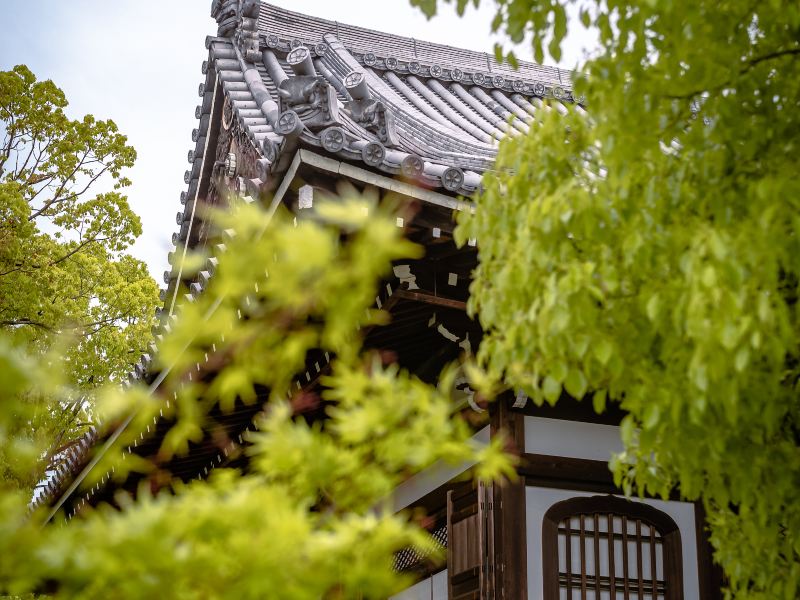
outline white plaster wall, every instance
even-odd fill
[[[447,570],[444,570],[414,585],[400,593],[391,597],[389,600],[447,600]]]
[[[526,491],[526,526],[528,590],[528,600],[543,600],[542,539],[542,524],[545,513],[554,503],[571,498],[592,496],[597,494],[577,491],[527,486]],[[681,536],[683,569],[684,600],[699,600],[699,578],[697,562],[697,549],[695,535],[694,505],[690,503],[647,499],[643,500],[633,499],[649,505],[669,515],[679,527]]]
[[[447,483],[474,465],[476,461],[467,461],[457,464],[446,463],[442,461],[437,461],[433,465],[409,478],[395,489],[390,499],[390,504],[395,512],[402,510],[426,495]],[[487,425],[472,437],[472,441],[477,447],[489,444],[490,430]]]
[[[623,450],[618,427],[614,426],[546,418],[526,416],[524,420],[525,449],[527,453],[559,456],[584,459],[608,461],[613,453],[619,452]]]

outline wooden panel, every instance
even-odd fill
[[[448,597],[452,600],[481,600],[493,598],[492,569],[493,544],[492,487],[479,484],[476,490],[468,485],[449,491],[447,497],[447,524],[448,546],[447,560],[448,574]]]

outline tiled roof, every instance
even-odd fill
[[[267,35],[268,43],[276,38],[283,43],[299,40],[305,44],[314,45],[320,42],[325,34],[332,34],[360,61],[368,54],[375,56],[375,64],[386,67],[386,59],[396,59],[401,66],[416,61],[427,71],[431,66],[437,66],[446,71],[458,68],[465,74],[480,73],[487,77],[502,76],[511,80],[539,81],[549,86],[560,86],[571,89],[570,76],[568,71],[524,61],[520,61],[517,69],[512,68],[509,64],[497,62],[492,54],[459,48],[376,31],[369,29],[305,15],[261,2],[258,23],[259,31]]]
[[[522,61],[516,70],[487,54],[436,44],[311,17],[266,4],[236,0],[216,0],[211,11],[220,24],[219,36],[206,41],[210,51],[209,69],[215,70],[236,114],[267,158],[280,151],[286,137],[299,136],[302,145],[320,147],[347,160],[360,160],[383,172],[420,176],[426,185],[468,195],[476,190],[481,174],[493,165],[499,137],[527,132],[541,111],[563,108],[564,103],[574,102],[569,72]],[[311,120],[299,113],[301,125],[292,125],[288,116],[280,124],[277,119],[297,105],[312,116]],[[306,105],[310,94],[320,106],[327,89],[331,99],[322,117]],[[387,135],[377,133],[382,128],[390,130]]]

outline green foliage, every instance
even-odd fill
[[[732,598],[795,598],[800,580],[800,476],[798,378],[800,250],[800,185],[797,180],[800,101],[800,6],[788,3],[611,1],[597,4],[560,1],[496,0],[498,16],[492,26],[517,43],[530,34],[537,60],[547,51],[556,59],[566,30],[565,6],[578,5],[581,22],[598,32],[601,47],[576,80],[577,94],[585,94],[587,110],[549,111],[531,134],[502,142],[495,176],[489,177],[474,218],[463,212],[458,236],[478,239],[480,256],[470,303],[487,331],[478,356],[492,376],[524,390],[537,402],[556,402],[564,390],[578,399],[588,395],[599,412],[611,401],[629,412],[622,429],[626,450],[611,465],[625,490],[665,494],[677,486],[686,499],[702,499],[708,511],[716,557],[726,571]]]
[[[493,479],[514,470],[499,441],[479,448],[471,440],[472,431],[454,409],[454,371],[446,371],[435,388],[361,350],[363,331],[386,316],[372,308],[379,278],[390,273],[391,260],[419,255],[419,249],[403,239],[394,217],[378,206],[355,200],[320,205],[310,219],[291,220],[281,212],[271,216],[256,206],[244,204],[214,216],[219,228],[228,234],[217,269],[207,289],[195,301],[179,304],[171,330],[159,346],[160,368],[169,373],[155,394],[137,386],[126,392],[114,386],[101,391],[98,406],[106,422],[120,423],[127,414],[134,417],[113,445],[97,456],[98,464],[85,484],[90,486],[111,469],[116,479],[134,470],[153,474],[135,500],[120,495],[121,510],[89,508],[62,526],[39,527],[43,514],[27,519],[16,495],[0,487],[0,502],[9,508],[0,513],[0,555],[15,549],[11,561],[0,561],[0,593],[26,593],[47,590],[63,598],[219,598],[332,599],[385,597],[406,587],[409,578],[392,570],[395,551],[411,546],[435,559],[436,546],[410,513],[392,514],[391,491],[406,478],[437,461],[477,460],[480,474]],[[165,482],[158,471],[168,457],[186,452],[188,442],[216,425],[209,411],[218,404],[224,413],[239,401],[265,403],[245,449],[220,433],[217,446],[251,454],[248,474],[218,467],[209,481]],[[327,418],[312,425],[301,414],[305,406],[318,406],[320,399],[296,388],[292,379],[304,369],[306,354],[314,348],[330,352],[331,368],[323,380]],[[0,395],[9,392],[15,398],[36,388],[37,364],[0,345],[0,359],[12,366],[0,374]],[[136,460],[124,450],[160,412],[176,420],[154,462]],[[0,406],[0,426],[26,406]],[[150,493],[152,484],[166,487],[153,498]]]
[[[111,379],[119,380],[145,347],[158,291],[142,263],[122,253],[141,232],[141,223],[119,190],[130,184],[121,171],[134,163],[135,153],[112,121],[100,121],[89,115],[74,121],[63,113],[67,103],[62,91],[50,81],[38,81],[25,66],[17,66],[12,71],[0,72],[0,130],[4,134],[0,146],[0,326],[20,341],[43,350],[51,345],[54,333],[65,333],[75,337],[67,353],[70,377],[77,386],[89,389]]]
[[[26,399],[35,411],[31,422],[19,422],[18,438],[49,437],[54,449],[76,437],[90,418],[90,404],[79,401],[80,395],[110,380],[120,381],[148,344],[157,301],[157,287],[142,262],[122,253],[142,231],[140,222],[119,190],[130,183],[121,172],[132,165],[136,155],[112,121],[100,121],[89,115],[74,121],[64,114],[67,102],[62,91],[50,81],[38,81],[26,67],[20,66],[0,74],[0,284],[0,329],[18,344],[44,357],[50,352],[67,357],[62,365],[68,380],[76,389],[58,402],[33,394]],[[43,464],[18,481],[21,486],[31,487],[40,477]],[[11,476],[0,449],[0,478]]]

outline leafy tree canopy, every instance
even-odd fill
[[[34,422],[20,423],[20,437],[45,436],[57,447],[70,441],[90,417],[89,404],[82,399],[87,391],[107,381],[119,380],[138,358],[149,340],[158,291],[143,263],[123,253],[141,232],[141,224],[120,190],[130,184],[122,171],[134,163],[135,152],[113,122],[98,120],[88,115],[79,120],[70,119],[64,112],[67,102],[63,92],[50,81],[38,81],[27,67],[21,65],[0,74],[0,329],[17,344],[43,356],[57,344],[59,354],[67,356],[61,367],[74,390],[59,401],[36,396],[27,398],[36,411]],[[35,468],[19,484],[33,486],[42,471]],[[1,459],[0,477],[11,476]]]
[[[686,499],[702,499],[708,513],[716,558],[724,568],[733,598],[796,598],[800,581],[800,403],[798,397],[800,242],[800,153],[800,4],[783,2],[639,1],[496,0],[494,27],[515,42],[531,39],[537,60],[548,51],[556,60],[569,23],[568,9],[599,36],[599,48],[576,77],[576,94],[585,96],[585,110],[545,111],[529,135],[502,141],[495,176],[488,177],[474,219],[463,213],[457,235],[478,238],[480,259],[469,305],[488,332],[478,356],[493,377],[524,391],[537,403],[555,403],[563,393],[592,402],[599,413],[615,402],[629,413],[621,427],[626,450],[611,464],[624,489],[665,495],[677,487]],[[436,0],[411,0],[430,15],[437,9]],[[469,2],[458,0],[456,8],[462,12]]]
[[[0,146],[0,325],[20,338],[47,347],[54,332],[69,332],[78,340],[70,350],[68,363],[73,381],[80,387],[91,387],[112,379],[119,380],[146,345],[152,311],[157,301],[155,283],[147,275],[144,264],[122,253],[141,233],[141,223],[119,190],[131,184],[121,173],[135,161],[136,153],[112,121],[100,121],[89,115],[74,121],[63,113],[67,103],[64,94],[50,81],[40,81],[23,65],[12,70],[0,73],[0,130],[4,134]]]

